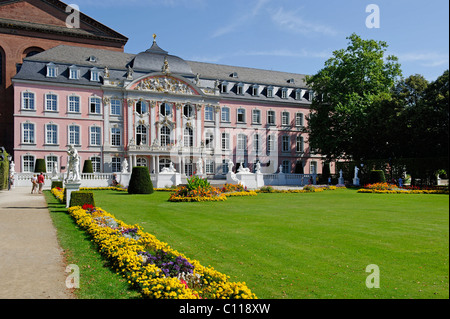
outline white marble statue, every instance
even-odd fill
[[[203,175],[203,162],[201,158],[199,158],[196,164],[197,168],[197,175]]]
[[[68,164],[67,175],[65,181],[68,182],[77,182],[81,181],[80,168],[80,157],[78,154],[78,152],[73,145],[69,145],[69,148],[67,152],[68,156]]]
[[[342,168],[339,172],[340,176],[339,177],[341,180],[343,177],[343,171]]]
[[[355,165],[354,176],[355,179],[359,177],[357,176],[359,171],[359,168],[356,166]]]
[[[241,161],[240,166],[238,170],[238,173],[250,173],[250,169],[249,168],[245,168],[242,162]]]
[[[283,169],[281,164],[279,167],[279,173],[282,174],[283,174]]]
[[[260,174],[261,172],[261,165],[259,161],[256,163],[255,173]]]
[[[233,171],[234,164],[232,160],[230,159],[228,162],[228,172],[232,173]]]
[[[128,173],[129,167],[129,165],[127,159],[125,158],[122,163],[122,169],[121,173]]]

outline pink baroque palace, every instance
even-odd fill
[[[73,144],[81,157],[81,163],[88,159],[92,160],[94,172],[101,173],[121,172],[125,158],[130,166],[147,166],[151,174],[158,174],[163,168],[172,166],[184,177],[194,174],[199,168],[210,178],[223,179],[228,172],[228,161],[236,163],[233,169],[237,170],[241,165],[253,172],[258,161],[261,173],[314,174],[321,172],[323,159],[308,146],[305,127],[311,101],[314,94],[305,84],[305,75],[182,60],[160,48],[154,39],[152,47],[136,55],[99,49],[61,45],[25,59],[20,71],[14,78],[14,159],[16,172],[34,172],[36,159],[45,158],[48,172],[56,168],[58,173],[63,173],[67,166],[67,148]]]

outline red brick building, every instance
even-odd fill
[[[122,52],[128,39],[124,36],[80,12],[79,17],[79,26],[69,28],[65,22],[75,22],[68,16],[74,14],[73,10],[67,10],[68,5],[58,0],[0,0],[0,146],[4,146],[9,153],[13,153],[14,131],[13,126],[14,100],[11,79],[20,68],[24,58],[63,44],[67,45],[103,49]]]

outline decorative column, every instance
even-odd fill
[[[109,142],[110,133],[109,135],[110,129],[110,123],[109,119],[110,119],[109,113],[110,107],[110,100],[112,100],[108,97],[104,97],[103,99],[104,113],[103,111],[104,117],[104,134],[103,132],[104,145],[109,146],[110,146],[110,140]]]
[[[134,125],[133,124],[133,110],[134,100],[132,99],[127,99],[127,120],[128,134],[128,138],[127,142],[129,142],[129,138],[130,139],[134,137],[133,130]]]
[[[197,117],[196,115],[197,120],[196,127],[197,137],[195,143],[195,147],[200,148],[201,144],[202,136],[202,124],[201,126],[202,120],[202,108],[203,108],[201,104],[197,104],[196,107]]]

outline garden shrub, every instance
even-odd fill
[[[46,166],[45,159],[36,159],[35,168],[35,173],[46,173]]]
[[[90,160],[85,160],[82,173],[93,173],[93,168],[92,161]]]
[[[91,205],[95,207],[95,204],[93,192],[85,191],[75,191],[71,193],[71,197],[69,206],[71,207],[78,206],[82,206],[86,204]]]
[[[129,184],[128,189],[128,194],[152,194],[154,191],[149,172],[147,167],[133,167],[132,173]]]
[[[370,175],[369,180],[371,184],[376,183],[384,183],[386,182],[385,175],[383,170],[372,170],[370,173]]]
[[[9,164],[7,157],[8,153],[2,149],[0,151],[0,190],[3,189],[7,189],[8,187]]]
[[[58,187],[62,189],[63,187],[63,182],[61,181],[52,181],[51,185],[51,189]]]

